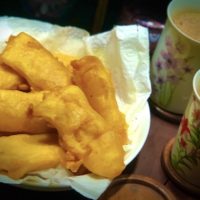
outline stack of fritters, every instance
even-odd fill
[[[127,128],[124,116],[119,110],[116,102],[114,89],[111,76],[97,57],[91,56],[86,56],[78,60],[75,56],[69,56],[58,53],[53,54],[46,49],[36,40],[26,33],[20,33],[19,35],[10,37],[5,48],[0,57],[0,77],[2,73],[0,84],[0,172],[16,179],[20,178],[33,171],[42,170],[56,167],[60,165],[76,174],[83,166],[86,170],[98,175],[109,178],[113,178],[119,175],[124,168],[124,154],[123,145],[127,142],[126,133]]]

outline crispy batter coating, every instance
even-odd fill
[[[69,70],[60,62],[46,49],[36,40],[28,34],[22,32],[16,36],[11,36],[9,39],[6,47],[2,53],[2,61],[16,71],[23,77],[27,80],[30,85],[36,90],[53,90],[57,87],[63,87],[69,85],[71,82],[71,75]]]
[[[51,168],[61,164],[68,169],[77,174],[81,174],[89,171],[101,176],[112,179],[120,174],[124,168],[124,155],[123,144],[126,143],[126,124],[124,116],[119,110],[115,97],[115,92],[110,74],[106,69],[98,58],[93,56],[86,56],[79,60],[73,56],[69,56],[58,53],[52,54],[46,49],[36,40],[29,35],[23,32],[16,36],[11,36],[8,41],[7,45],[0,57],[0,77],[1,75],[0,85],[0,172],[16,179],[20,178],[32,171]],[[30,87],[32,92],[26,93],[16,90],[21,90],[26,91],[26,87]],[[48,128],[50,123],[52,128]],[[55,128],[57,131],[55,135]]]
[[[34,171],[46,169],[53,168],[62,163],[62,160],[64,156],[64,152],[58,144],[58,139],[56,134],[42,133],[44,134],[34,135],[22,134],[7,136],[0,136],[0,172],[4,173],[12,178],[17,179],[21,178],[28,173]]]
[[[53,54],[58,60],[58,61],[63,63],[63,64],[67,69],[70,73],[69,73],[71,76],[72,79],[73,69],[71,65],[71,63],[72,61],[77,59],[77,58],[76,56],[68,55],[61,53],[58,52]]]
[[[74,70],[74,74],[73,79],[74,83],[80,87],[83,91],[92,107],[109,123],[112,128],[118,132],[121,137],[121,141],[125,144],[127,141],[127,136],[126,131],[127,127],[124,116],[119,110],[116,100],[115,96],[115,92],[112,80],[111,75],[108,70],[104,67],[103,63],[95,56],[86,56],[78,60],[72,61],[71,64]]]
[[[0,59],[0,89],[17,90],[25,91],[29,91],[30,89],[30,88],[25,79],[24,79],[20,76],[8,66],[1,62],[1,56]]]
[[[83,92],[76,86],[71,86],[57,91],[47,92],[44,95],[43,101],[33,107],[33,115],[45,118],[47,120],[59,131],[60,143],[66,151],[66,156],[67,160],[66,167],[72,171],[76,172],[82,164],[90,171],[105,177],[112,178],[120,174],[124,168],[124,152],[121,144],[119,135],[113,131],[103,118],[94,110],[92,108],[88,102]]]
[[[38,133],[47,131],[51,128],[48,127],[46,122],[42,119],[34,118],[31,114],[31,107],[35,104],[37,104],[42,101],[43,96],[42,92],[29,93],[25,93],[20,91],[14,90],[0,90],[0,132],[19,132]]]

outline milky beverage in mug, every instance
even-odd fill
[[[173,21],[179,29],[183,32],[188,36],[195,40],[200,41],[200,12],[192,9],[189,10],[187,9],[178,12],[172,16],[172,19]]]
[[[173,0],[169,5],[167,11],[167,20],[151,60],[151,69],[150,74],[152,86],[152,90],[151,99],[152,103],[161,109],[179,115],[183,114],[187,105],[188,101],[192,91],[192,80],[195,73],[200,67],[200,0]]]

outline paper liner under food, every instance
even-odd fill
[[[126,116],[126,120],[129,126],[127,133],[131,143],[124,146],[126,153],[124,161],[127,165],[137,156],[144,144],[148,135],[150,123],[150,116],[149,107],[147,101],[151,92],[151,86],[149,76],[149,50],[148,29],[137,25],[117,26],[110,31],[90,36],[87,31],[74,27],[63,27],[39,21],[6,16],[0,18],[0,52],[6,46],[6,42],[10,35],[16,35],[21,32],[27,32],[38,40],[48,49],[52,52],[58,52],[69,55],[73,55],[79,57],[86,55],[93,55],[98,56],[109,69],[113,78],[116,91],[116,97],[119,108]],[[93,174],[74,176],[68,171],[59,166],[58,168],[39,171],[31,173],[22,179],[14,180],[4,175],[0,175],[0,182],[17,185],[31,189],[48,190],[65,190],[72,188],[86,197],[92,199],[97,199],[110,184],[111,180],[100,177]]]

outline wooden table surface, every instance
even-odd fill
[[[125,174],[138,174],[150,177],[157,180],[158,181],[167,187],[174,195],[177,199],[178,200],[199,200],[200,198],[194,195],[187,193],[173,182],[170,179],[165,173],[161,165],[161,155],[164,147],[168,142],[171,139],[176,136],[178,130],[179,124],[175,124],[167,121],[159,117],[152,112],[151,113],[151,124],[149,134],[144,146],[135,161],[128,166],[125,172]]]
[[[142,175],[152,178],[158,181],[166,186],[177,198],[177,200],[195,200],[200,199],[200,196],[199,198],[185,192],[172,182],[170,180],[168,176],[166,176],[161,166],[161,162],[160,162],[162,151],[167,142],[176,135],[179,125],[168,122],[162,119],[153,113],[151,111],[151,123],[148,137],[141,151],[136,159],[128,165],[123,174],[129,176],[133,174]],[[0,184],[0,196],[5,194],[7,198],[15,196],[21,199],[26,199],[30,197],[41,198],[50,196],[57,199],[62,198],[72,200],[86,200],[88,199],[83,197],[74,191],[73,190],[60,192],[42,192],[25,190],[23,189],[10,186],[4,184]]]

